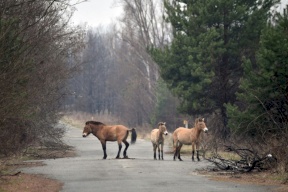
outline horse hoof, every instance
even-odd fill
[[[122,157],[125,159],[126,159],[130,158],[127,156]]]

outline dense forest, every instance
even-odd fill
[[[288,111],[288,62],[288,22],[287,9],[277,9],[280,0],[207,0],[118,0],[124,11],[118,21],[106,27],[88,28],[84,26],[73,26],[69,22],[75,8],[68,0],[59,1],[41,0],[7,0],[0,2],[0,79],[1,92],[0,109],[0,155],[9,155],[23,150],[33,143],[44,145],[61,142],[63,130],[55,126],[63,114],[74,111],[86,113],[95,116],[103,114],[113,117],[117,117],[118,121],[132,127],[153,127],[160,121],[166,121],[170,131],[183,124],[184,117],[192,123],[197,116],[204,116],[212,130],[213,142],[225,142],[245,140],[242,144],[252,146],[255,153],[273,153],[278,159],[278,168],[282,171],[288,171],[286,147],[288,136],[287,121]]]

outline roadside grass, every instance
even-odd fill
[[[273,179],[273,180],[281,182],[283,184],[288,184],[288,173],[280,173],[282,174],[278,173],[280,174],[275,174],[271,175],[271,179]]]
[[[81,112],[68,112],[70,113],[65,113],[61,119],[59,120],[74,127],[81,129],[83,129],[84,126],[86,121],[90,121],[90,120],[102,122],[103,123],[109,125],[121,124],[127,126],[124,122],[120,121],[118,118],[111,116],[107,114],[92,114]],[[148,125],[144,125],[140,127],[135,127],[137,132],[137,138],[148,140],[150,139],[150,131],[153,129]]]
[[[71,111],[73,112],[68,112],[64,114],[62,118],[59,120],[65,123],[69,124],[77,128],[81,128],[81,130],[84,126],[86,121],[98,121],[108,125],[119,124],[125,124],[119,120],[120,119],[107,114],[92,114],[83,112],[79,112]]]

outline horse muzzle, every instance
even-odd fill
[[[206,127],[202,130],[206,133],[208,132],[208,128]]]
[[[164,131],[164,135],[168,135],[168,134],[167,130],[165,133]]]
[[[83,137],[87,137],[87,134],[85,133],[82,134]]]

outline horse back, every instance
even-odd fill
[[[178,142],[182,143],[180,144],[190,145],[192,144],[191,137],[191,129],[186,128],[182,127],[180,127],[176,129],[173,133],[173,138],[175,145]]]
[[[127,137],[127,134],[128,128],[122,125],[113,125],[109,126],[105,126],[103,127],[101,136],[107,141],[114,141],[121,140],[121,141]]]

